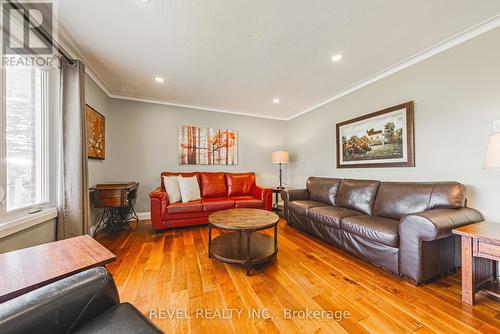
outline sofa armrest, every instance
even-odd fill
[[[0,304],[0,333],[68,333],[73,331],[83,324],[105,312],[120,302],[117,289],[112,277],[104,267],[98,267],[73,275]]]
[[[161,190],[161,186],[160,186],[156,188],[149,194],[149,195],[151,199],[156,198],[154,199],[166,200],[166,201],[168,205],[168,196],[166,192]]]
[[[283,190],[281,193],[281,198],[283,199],[284,203],[284,216],[287,221],[288,221],[289,217],[288,216],[288,203],[292,201],[299,200],[309,200],[310,197],[309,192],[307,189],[291,189],[287,190]]]
[[[453,237],[452,229],[478,222],[484,219],[478,211],[466,207],[457,209],[434,209],[405,216],[400,220],[399,227],[399,233],[400,243],[399,247],[400,261],[400,273],[412,279],[417,283],[421,283],[427,280],[454,269],[460,265],[460,247],[459,240]]]
[[[307,189],[291,189],[287,190],[283,190],[281,193],[281,197],[285,203],[292,201],[299,200],[309,200],[310,197],[309,192]]]
[[[254,197],[260,200],[264,201],[264,209],[268,211],[272,211],[272,190],[271,188],[267,188],[256,185],[254,185],[252,189],[252,193]]]
[[[151,219],[153,227],[157,230],[163,228],[163,225],[161,223],[161,218],[164,213],[166,213],[167,207],[169,205],[169,201],[167,193],[161,190],[161,187],[158,187],[149,194],[150,199],[150,203]]]
[[[399,234],[402,239],[409,236],[418,236],[419,240],[426,241],[432,241],[447,237],[452,235],[452,229],[478,222],[483,220],[482,215],[476,210],[469,208],[460,208],[458,209],[435,209],[408,215],[402,218],[399,225]]]

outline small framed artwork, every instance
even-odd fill
[[[88,158],[104,160],[105,158],[105,117],[94,109],[88,105],[86,105],[87,132],[87,144]]]
[[[364,168],[387,167],[415,167],[414,144],[414,102],[410,101],[402,104],[336,124],[337,168]]]

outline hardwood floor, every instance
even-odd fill
[[[167,333],[404,333],[500,333],[500,301],[481,293],[477,294],[477,305],[473,307],[462,303],[459,273],[419,288],[308,236],[289,226],[282,220],[279,225],[279,250],[277,258],[273,262],[256,269],[254,275],[246,277],[244,268],[221,263],[207,257],[207,226],[188,228],[155,233],[149,222],[143,222],[132,232],[127,231],[116,235],[100,234],[97,239],[117,255],[117,261],[107,266],[116,281],[122,300],[132,303]],[[306,310],[327,311],[320,314],[304,314]],[[289,310],[302,311],[289,319]],[[257,317],[256,312],[261,312],[262,317]],[[254,310],[253,318],[248,314]]]

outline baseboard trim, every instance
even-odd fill
[[[140,221],[149,220],[151,219],[151,213],[149,212],[138,212],[137,215],[138,216]]]

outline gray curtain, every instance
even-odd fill
[[[85,66],[78,60],[74,65],[70,65],[66,60],[62,59],[61,64],[61,141],[61,146],[59,152],[61,152],[60,169],[57,238],[64,239],[89,233],[89,198],[86,129],[85,96],[84,92]]]

